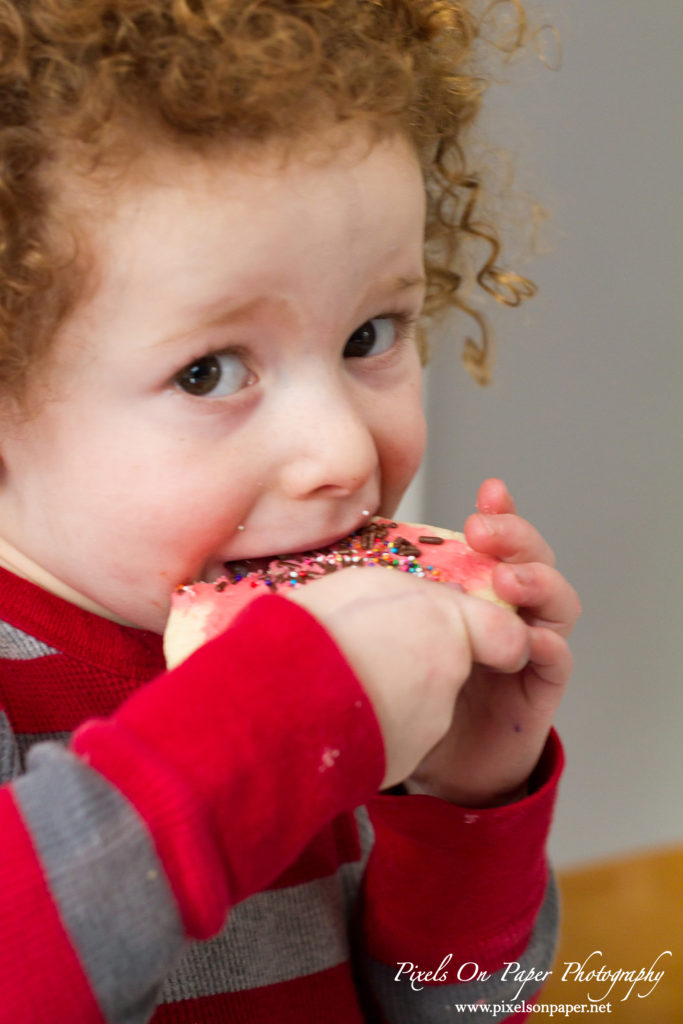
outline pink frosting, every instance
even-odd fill
[[[308,552],[276,556],[271,559],[226,563],[226,574],[212,583],[199,582],[179,589],[173,596],[170,626],[183,629],[183,619],[205,641],[222,632],[245,605],[261,594],[285,591],[305,584],[330,573],[352,566],[389,568],[425,578],[457,585],[467,592],[484,592],[482,596],[495,597],[491,589],[491,575],[497,559],[472,551],[461,534],[450,534],[446,531],[432,531],[431,527],[376,518],[366,526],[328,548]]]

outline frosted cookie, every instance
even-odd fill
[[[224,631],[240,611],[256,597],[269,593],[283,593],[349,567],[384,568],[459,587],[465,592],[511,608],[493,590],[491,576],[498,559],[473,551],[467,544],[463,534],[427,525],[398,522],[377,517],[354,533],[326,548],[306,552],[225,563],[225,574],[214,582],[199,582],[178,588],[172,597],[171,611],[164,637],[164,650],[168,667],[172,669],[204,643]]]

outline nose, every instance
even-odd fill
[[[277,472],[279,489],[287,498],[299,499],[310,496],[343,497],[351,496],[362,490],[378,469],[379,459],[371,424],[371,413],[342,381],[322,382],[318,380],[315,387],[291,389],[280,405],[278,420],[272,427],[278,440],[275,446],[277,453]]]

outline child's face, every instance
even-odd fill
[[[248,163],[221,156],[206,160],[163,153],[148,162],[148,173],[89,204],[88,237],[95,260],[96,288],[71,316],[56,341],[51,395],[37,415],[2,438],[3,480],[0,490],[0,533],[38,582],[109,617],[161,632],[174,586],[200,578],[217,578],[224,561],[303,549],[328,543],[357,528],[367,512],[391,515],[420,461],[424,440],[419,361],[411,326],[422,303],[424,195],[419,165],[407,143],[397,138],[368,150],[351,145],[325,161],[297,159],[283,167],[267,152]]]

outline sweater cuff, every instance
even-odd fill
[[[343,656],[321,625],[301,607],[276,595],[267,595],[248,606],[225,633],[205,645],[175,670],[157,678],[125,702],[113,718],[86,723],[72,737],[72,749],[129,798],[149,828],[190,936],[203,939],[218,931],[230,906],[266,886],[294,860],[311,838],[335,816],[368,800],[377,790],[385,771],[383,740],[372,706]]]
[[[371,801],[370,810],[377,838],[367,869],[365,919],[370,954],[386,964],[409,960],[438,964],[444,955],[452,952],[454,962],[476,961],[483,970],[497,970],[503,959],[513,959],[525,949],[547,889],[548,875],[545,847],[564,758],[558,735],[552,731],[533,777],[534,792],[514,804],[480,810],[459,807],[430,796],[380,796]],[[399,905],[388,897],[399,890],[403,894]],[[434,908],[438,907],[439,928],[435,928]]]

